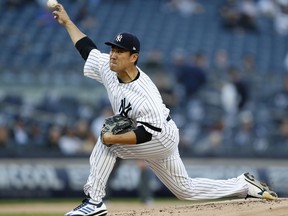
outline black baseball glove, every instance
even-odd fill
[[[101,138],[103,145],[103,135],[108,132],[110,132],[113,134],[118,134],[125,133],[132,130],[134,128],[133,125],[133,121],[129,118],[119,114],[106,118],[104,123],[102,127],[101,134]],[[108,144],[106,144],[104,145],[110,146],[112,146]]]

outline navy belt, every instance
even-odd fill
[[[168,123],[171,119],[171,116],[169,114],[168,117],[167,116],[166,120]]]
[[[137,122],[141,123],[146,126],[152,130],[159,132],[163,131],[161,130],[163,129],[159,128],[153,126],[148,123],[140,121]],[[168,117],[166,119],[167,122],[171,120],[171,116],[169,114]]]

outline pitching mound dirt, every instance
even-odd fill
[[[108,215],[113,216],[181,216],[220,216],[254,216],[258,215],[265,216],[288,216],[288,199],[279,199],[275,201],[256,200],[252,199],[248,199],[246,200],[236,200],[217,202],[211,202],[204,204],[175,205],[163,207],[147,207],[144,209],[140,209],[119,211],[112,209],[117,208],[116,204],[111,204],[113,207]],[[126,204],[128,208],[129,208],[129,204]]]
[[[172,201],[174,200],[158,202],[158,201],[147,207],[139,202],[131,202],[126,201],[120,202],[119,201],[113,202],[113,201],[106,203],[108,210],[108,216],[259,216],[288,216],[288,198],[282,198],[275,201],[269,201],[254,199],[240,200],[214,201],[198,203],[183,201]],[[46,202],[34,203],[26,203],[0,204],[0,216],[5,215],[8,213],[24,213],[28,214],[39,213],[51,213],[56,216],[63,215],[68,211],[79,205],[79,202],[75,202],[65,203],[61,202],[57,203]]]

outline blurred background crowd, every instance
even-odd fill
[[[182,157],[258,157],[287,158],[288,152],[288,14],[288,0],[119,0],[60,0],[78,26],[95,41],[99,49],[105,53],[110,50],[103,44],[119,32],[126,31],[135,33],[141,39],[141,50],[139,65],[154,81],[158,87],[166,104],[170,108],[172,117],[179,127],[181,136],[179,147]],[[89,155],[98,137],[104,118],[112,114],[104,89],[99,82],[83,77],[83,68],[84,62],[73,46],[66,32],[53,18],[51,11],[46,9],[46,0],[2,0],[0,6],[0,157],[56,157],[85,156]]]

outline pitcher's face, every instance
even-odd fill
[[[127,68],[129,68],[134,65],[134,63],[137,59],[138,58],[138,54],[136,53],[132,53],[131,55],[131,52],[117,47],[112,47],[110,51],[110,68],[112,71],[119,72],[126,71]]]

